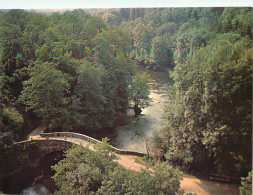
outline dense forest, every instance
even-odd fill
[[[1,154],[16,140],[27,134],[35,126],[43,122],[53,131],[76,131],[112,128],[120,122],[117,116],[122,116],[130,105],[134,109],[136,115],[140,114],[142,108],[148,105],[149,95],[147,75],[137,73],[135,64],[165,71],[173,68],[169,75],[174,79],[174,84],[169,91],[167,104],[164,110],[164,127],[152,138],[152,148],[153,158],[158,161],[166,161],[185,170],[197,172],[201,171],[244,177],[252,170],[252,102],[253,38],[252,25],[253,15],[252,8],[156,8],[150,9],[138,8],[124,9],[116,9],[78,10],[47,14],[29,12],[21,10],[0,11],[0,144]]]
[[[165,125],[161,131],[153,137],[153,149],[156,159],[166,160],[176,165],[192,171],[204,171],[245,177],[252,168],[252,116],[251,112],[252,106],[252,85],[253,53],[252,38],[253,40],[252,23],[253,15],[252,8],[155,8],[153,9],[122,9],[109,13],[95,13],[103,18],[106,23],[118,25],[128,33],[132,47],[131,58],[141,64],[154,68],[174,66],[174,72],[170,75],[174,80],[174,84],[169,93],[168,101],[164,116]]]
[[[251,113],[252,103],[252,85],[253,53],[252,40],[253,36],[252,27],[253,12],[251,8],[165,8],[153,9],[122,9],[118,12],[106,13],[102,16],[107,23],[118,25],[127,32],[132,44],[132,52],[130,57],[139,63],[153,68],[175,66],[175,71],[170,75],[174,80],[174,85],[170,91],[167,105],[164,116],[165,124],[163,130],[155,135],[153,141],[155,155],[161,159],[165,159],[178,166],[182,166],[190,170],[201,170],[212,171],[230,175],[246,175],[251,170],[252,160],[251,148],[252,138],[252,117]]]
[[[138,95],[134,92],[129,95],[128,90],[129,83],[136,83],[135,76],[136,72],[133,61],[126,56],[130,50],[131,46],[126,33],[118,27],[106,25],[100,18],[90,16],[83,11],[67,12],[63,14],[56,13],[49,16],[27,12],[22,10],[11,10],[6,13],[1,13],[1,133],[16,138],[21,135],[25,129],[30,128],[32,123],[39,121],[49,125],[49,129],[57,130],[88,129],[101,129],[114,126],[117,119],[116,114],[125,110],[128,106],[128,98],[136,99]]]

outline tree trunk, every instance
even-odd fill
[[[134,108],[135,116],[136,117],[141,114],[142,110],[138,107],[139,106],[135,104]]]

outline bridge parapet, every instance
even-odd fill
[[[41,133],[40,136],[43,137],[47,137],[47,136],[55,138],[59,137],[63,137],[78,138],[91,143],[94,144],[98,143],[102,143],[102,142],[94,138],[90,137],[86,135],[81,134],[72,132],[55,132],[51,133]],[[133,151],[119,149],[112,146],[111,147],[112,149],[115,153],[120,154],[130,155],[143,156],[147,155],[148,154],[144,153]]]
[[[98,140],[93,138],[86,135],[81,134],[77,133],[69,132],[54,132],[52,133],[41,133],[40,136],[43,137],[47,137],[47,136],[56,138],[57,137],[66,137],[77,138],[81,139],[85,141],[87,141],[93,144],[99,143],[103,143],[102,142]]]
[[[58,139],[42,140],[39,139],[35,140],[30,140],[18,142],[14,143],[14,146],[17,150],[17,148],[24,149],[31,146],[39,149],[39,151],[49,151],[47,152],[54,151],[58,151],[56,150],[62,151],[66,150],[66,149],[71,147],[74,144],[70,141],[62,140],[63,139]]]

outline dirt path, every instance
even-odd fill
[[[195,193],[198,195],[239,195],[239,185],[235,184],[228,184],[217,182],[206,180],[201,179],[191,178],[184,177],[182,181],[181,182],[181,186],[180,186],[185,192],[186,193]],[[143,165],[139,164],[135,162],[136,156],[128,155],[119,155],[118,154],[119,158],[117,161],[118,163],[127,169],[135,171],[141,171],[141,169],[147,168]]]
[[[201,179],[191,178],[184,177],[182,181],[181,182],[181,186],[180,186],[185,192],[186,193],[195,193],[198,195],[238,195],[239,193],[239,185],[235,184],[228,184],[217,182],[206,180]],[[119,159],[117,161],[118,163],[127,169],[135,171],[141,171],[141,169],[145,169],[147,168],[143,165],[139,164],[135,162],[136,158],[136,156],[128,155],[118,155]]]
[[[141,169],[145,169],[147,168],[143,165],[136,163],[135,158],[136,160],[136,156],[128,155],[116,155],[120,158],[117,160],[116,161],[125,168],[130,170],[137,171],[141,171]]]
[[[235,184],[227,184],[223,183],[200,179],[192,178],[187,178],[185,176],[181,182],[181,190],[182,188],[185,192],[186,193],[196,193],[200,195],[235,195],[239,194],[239,185]]]
[[[191,178],[184,177],[182,181],[181,182],[181,186],[180,186],[185,192],[186,193],[195,193],[199,195],[235,195],[239,194],[239,185],[235,184],[228,184],[201,179]],[[121,155],[117,154],[118,158],[116,161],[121,165],[127,169],[129,170],[136,171],[141,171],[141,169],[146,169],[146,166],[136,163],[136,160],[137,156],[131,155]],[[40,133],[46,129],[46,127],[44,126],[40,126],[30,133],[28,137],[30,139],[46,139],[39,136]],[[78,138],[69,138],[68,136],[67,140],[85,147],[89,146],[92,147],[89,142],[83,140]],[[49,138],[52,139],[60,139],[64,140],[66,138],[62,137],[58,137],[56,138]]]

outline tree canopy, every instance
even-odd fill
[[[132,83],[131,84],[129,92],[130,94],[130,98],[133,102],[133,105],[135,113],[136,116],[140,114],[141,112],[141,108],[144,108],[148,106],[151,100],[149,97],[150,92],[148,84],[149,80],[149,78],[147,74],[145,73],[141,74],[137,74]]]
[[[0,146],[1,154],[16,140],[27,133],[27,129],[31,130],[35,125],[43,122],[49,126],[49,130],[80,131],[112,128],[117,124],[118,116],[126,113],[126,109],[131,106],[135,109],[137,116],[150,101],[147,75],[137,73],[135,64],[166,70],[170,67],[175,68],[171,76],[174,80],[174,85],[170,88],[164,114],[164,128],[153,137],[153,151],[156,157],[188,170],[212,172],[246,177],[252,166],[252,66],[253,62],[252,31],[252,8],[153,8],[149,9],[125,8],[114,10],[90,10],[92,16],[85,10],[76,10],[59,13],[44,14],[18,10],[0,11]],[[91,151],[84,151],[84,156],[89,155],[99,163],[91,165],[88,161],[71,163],[68,159],[63,163],[66,169],[70,168],[67,175],[63,175],[65,169],[59,169],[57,178],[59,182],[68,181],[72,185],[58,184],[67,192],[80,184],[80,192],[113,193],[138,192],[150,190],[156,193],[168,193],[167,188],[175,193],[178,184],[167,183],[166,176],[159,172],[165,186],[159,186],[159,178],[146,171],[133,176],[123,169],[101,157],[94,157]],[[163,163],[160,168],[170,175],[171,167]],[[107,164],[110,171],[106,172]]]
[[[14,107],[26,119],[25,123],[28,124],[35,118],[47,124],[51,130],[96,129],[100,129],[114,126],[116,122],[116,112],[124,112],[128,106],[128,85],[135,73],[135,67],[133,62],[127,55],[130,49],[130,43],[125,32],[116,26],[107,26],[102,19],[88,14],[82,11],[63,12],[63,14],[55,13],[48,15],[32,13],[21,10],[12,10],[4,14],[0,23],[1,30],[0,36],[1,62],[1,70],[3,74],[3,82],[1,87],[4,91],[3,95],[5,107],[10,108]]]
[[[224,174],[237,176],[246,175],[251,168],[252,159],[251,142],[252,144],[251,117],[252,97],[251,93],[252,85],[252,45],[249,36],[242,37],[232,32],[220,34],[211,41],[209,41],[206,47],[196,48],[192,50],[192,54],[188,54],[187,57],[182,57],[176,64],[175,71],[172,75],[174,81],[174,85],[170,91],[167,107],[165,109],[165,125],[160,135],[156,135],[154,139],[154,146],[158,156],[164,156],[167,160],[183,167],[188,170],[204,170],[207,172],[216,172]]]
[[[35,112],[38,117],[42,117],[44,123],[49,125],[53,128],[57,127],[63,124],[63,122],[67,120],[68,116],[68,112],[66,108],[68,101],[67,95],[69,92],[70,86],[68,82],[63,73],[55,68],[56,64],[46,62],[42,63],[38,63],[32,69],[30,74],[31,78],[24,82],[24,88],[21,93],[20,100],[25,104],[27,109],[31,109]]]
[[[151,194],[173,194],[180,193],[183,191],[179,190],[181,177],[178,171],[166,163],[162,163],[155,166],[153,173],[147,170],[143,170],[140,172],[133,172],[125,169],[113,161],[114,157],[108,150],[107,143],[105,142],[97,148],[96,152],[90,150],[79,146],[74,147],[66,152],[66,158],[53,167],[55,174],[53,177],[59,189],[55,194]]]

